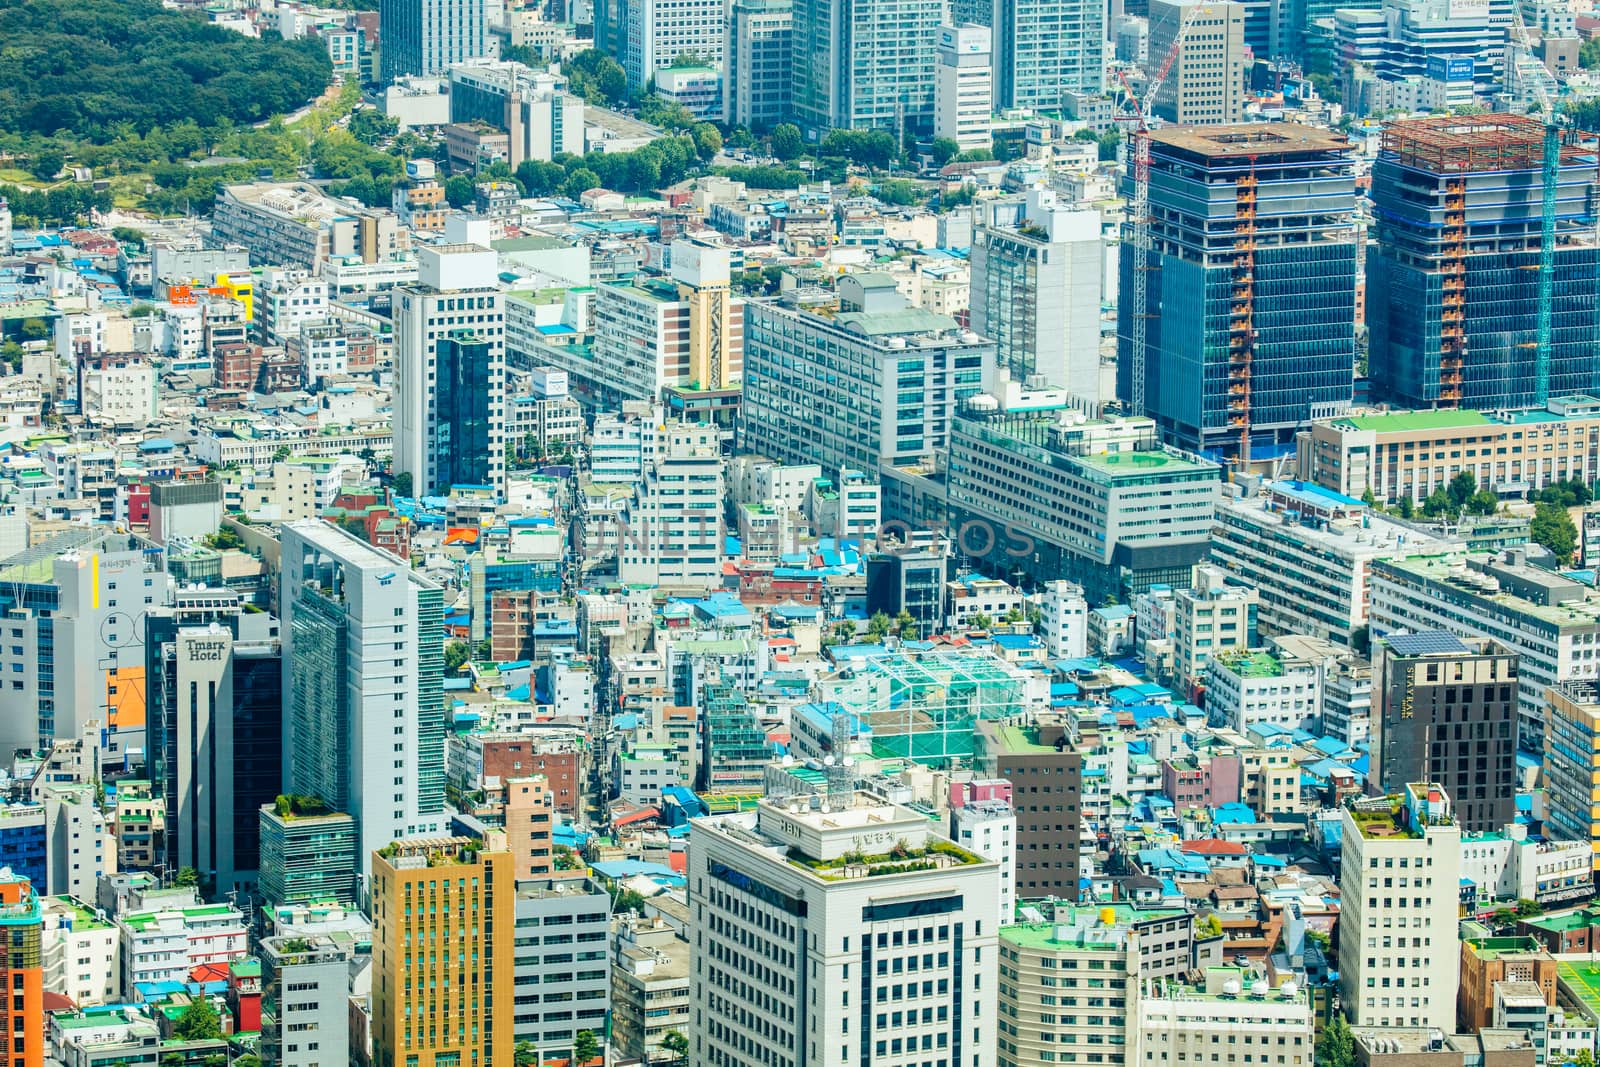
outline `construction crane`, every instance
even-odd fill
[[[1555,217],[1562,137],[1565,120],[1560,108],[1553,102],[1542,78],[1531,78],[1531,85],[1540,117],[1545,124],[1541,164],[1542,192],[1535,350],[1535,397],[1537,406],[1543,407],[1549,399],[1554,278]],[[1526,57],[1536,62],[1529,34],[1518,5],[1513,4],[1513,27],[1518,55],[1508,55],[1508,63],[1516,80],[1523,82],[1521,58]]]
[[[1134,91],[1124,71],[1118,71],[1118,77],[1134,109],[1134,128],[1130,139],[1128,156],[1133,179],[1133,195],[1130,207],[1133,223],[1133,243],[1135,258],[1133,273],[1134,289],[1131,316],[1131,408],[1134,416],[1146,413],[1146,365],[1148,318],[1148,276],[1152,246],[1149,206],[1150,134],[1149,119],[1155,98],[1177,59],[1190,23],[1202,6],[1195,4],[1186,7],[1172,42],[1155,75],[1147,85],[1142,100]]]

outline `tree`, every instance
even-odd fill
[[[1491,515],[1498,511],[1500,504],[1499,497],[1490,489],[1476,491],[1468,501],[1466,507],[1469,513],[1477,515]]]
[[[1214,912],[1205,916],[1196,926],[1196,933],[1202,937],[1209,938],[1220,936],[1224,933],[1220,919]]]
[[[576,1032],[572,1051],[575,1067],[582,1067],[599,1057],[601,1051],[599,1042],[593,1031],[587,1029]]]
[[[1536,900],[1525,898],[1520,898],[1515,905],[1514,914],[1519,918],[1527,918],[1536,917],[1543,914],[1544,908]]]
[[[1353,1036],[1342,1014],[1335,1012],[1323,1029],[1321,1040],[1316,1044],[1314,1062],[1317,1067],[1354,1067],[1355,1060]]]
[[[1448,492],[1442,488],[1434,490],[1426,499],[1423,504],[1423,512],[1426,517],[1441,517],[1451,514],[1455,509]]]
[[[218,1038],[222,1036],[220,1020],[217,1012],[208,999],[200,998],[189,1005],[179,1017],[174,1026],[174,1036],[183,1041],[198,1041]]]
[[[41,318],[31,317],[22,320],[20,327],[20,334],[24,340],[33,341],[47,339],[50,335],[50,328]]]
[[[553,195],[559,192],[562,184],[566,179],[566,171],[560,164],[548,161],[536,160],[526,160],[517,167],[514,177],[522,188],[525,195],[531,197],[544,197]]]
[[[397,119],[385,115],[373,108],[364,108],[352,113],[348,123],[348,130],[356,139],[370,146],[374,146],[397,135],[399,131],[399,123]]]
[[[897,636],[904,640],[916,640],[919,635],[919,629],[916,621],[909,611],[902,609],[894,619],[894,626]]]
[[[563,186],[563,194],[571,199],[576,200],[583,192],[600,187],[601,183],[599,177],[594,171],[587,168],[580,168],[570,173]]]
[[[526,1040],[516,1041],[514,1049],[514,1061],[515,1067],[537,1067],[537,1051],[532,1042]]]
[[[469,658],[469,649],[466,643],[461,641],[451,641],[446,646],[444,656],[444,669],[448,673],[457,671]]]
[[[877,188],[877,198],[885,203],[902,206],[907,206],[916,202],[918,194],[918,188],[914,182],[904,179],[891,179],[880,183]]]
[[[179,887],[198,887],[200,883],[199,873],[194,867],[181,867],[174,877],[173,884]]]
[[[893,622],[891,618],[886,612],[878,611],[871,616],[868,623],[868,635],[870,640],[875,643],[881,642],[890,632],[893,626]]]
[[[631,912],[642,914],[646,903],[644,896],[635,890],[623,890],[616,895],[613,901],[612,912],[616,914]]]
[[[401,472],[393,476],[392,483],[392,488],[395,494],[402,497],[411,497],[413,492],[413,479],[410,472]]]
[[[1409,520],[1413,518],[1415,513],[1415,505],[1412,496],[1408,490],[1401,497],[1398,504],[1399,514],[1402,519]]]
[[[444,187],[446,200],[452,207],[460,208],[472,203],[475,196],[475,185],[471,178],[464,175],[454,175],[447,180]]]
[[[29,162],[29,172],[42,181],[53,181],[65,166],[65,155],[60,151],[50,147],[34,152]]]
[[[260,1057],[254,1054],[246,1053],[235,1058],[232,1062],[232,1067],[261,1067],[261,1062]]]
[[[1530,539],[1549,550],[1556,558],[1558,564],[1564,566],[1569,563],[1577,543],[1577,531],[1567,510],[1559,505],[1541,502],[1537,505],[1530,529]]]
[[[709,160],[723,150],[723,139],[721,133],[712,124],[703,122],[694,126],[691,131],[699,158],[703,160]]]
[[[781,161],[788,161],[799,157],[805,149],[802,135],[797,125],[790,123],[782,123],[774,127],[770,136],[771,154]]]
[[[945,137],[937,137],[932,141],[930,154],[935,165],[941,168],[948,164],[960,151],[960,147],[956,139]]]
[[[1585,69],[1595,69],[1600,68],[1600,37],[1591,37],[1580,46],[1579,57],[1580,65]]]
[[[687,1037],[680,1030],[670,1030],[662,1036],[661,1047],[672,1055],[672,1067],[686,1067],[688,1060],[688,1053],[689,1045]],[[1592,1063],[1586,1067],[1594,1067]]]
[[[978,612],[968,618],[968,627],[973,630],[986,631],[992,626],[993,622],[990,616],[982,612]]]
[[[1447,487],[1447,492],[1452,504],[1458,511],[1462,509],[1476,492],[1478,488],[1476,478],[1470,471],[1462,470],[1451,479]]]
[[[14,371],[19,370],[26,351],[14,341],[9,340],[0,345],[0,362],[4,362]]]
[[[1363,504],[1369,508],[1376,508],[1378,502],[1370,485],[1363,489],[1361,499]]]

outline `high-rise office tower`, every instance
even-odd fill
[[[758,130],[766,130],[790,117],[792,62],[793,0],[731,0],[728,6],[725,46],[726,50],[723,84],[725,122]]]
[[[661,70],[668,68],[681,57],[694,57],[702,63],[720,68],[724,60],[726,26],[721,0],[630,0],[625,9],[625,46],[622,63],[630,85],[641,89]]]
[[[1392,635],[1375,642],[1371,724],[1372,760],[1380,788],[1393,795],[1415,780],[1439,783],[1455,800],[1456,820],[1465,833],[1498,833],[1515,821],[1518,655],[1485,639],[1463,639],[1442,630]]]
[[[144,620],[148,607],[164,603],[169,585],[162,548],[142,537],[99,528],[65,532],[0,564],[0,700],[14,712],[0,716],[0,752],[48,747],[52,738],[82,737],[85,722],[97,718],[109,729],[108,753],[145,746]],[[36,717],[20,709],[38,709]]]
[[[1036,188],[1015,202],[985,205],[983,220],[974,231],[971,253],[971,324],[974,331],[996,342],[996,362],[1019,388],[1037,377],[1044,385],[1066,390],[1083,410],[1094,413],[1099,407],[1101,278],[1103,251],[1099,211],[1076,210],[1058,202],[1054,191]]]
[[[930,132],[933,120],[937,30],[944,17],[944,5],[938,0],[794,0],[792,112],[801,129],[820,134],[832,128]]]
[[[1150,175],[1151,236],[1144,373],[1145,412],[1155,419],[1168,439],[1192,449],[1236,456],[1243,448],[1285,446],[1313,418],[1337,412],[1351,401],[1355,362],[1356,229],[1354,224],[1355,162],[1342,133],[1285,123],[1227,127],[1167,128],[1152,133]],[[1132,301],[1120,307],[1119,396],[1132,399]],[[1139,255],[1121,256],[1121,292],[1133,292]]]
[[[419,283],[395,289],[394,471],[411,475],[415,495],[447,491],[455,475],[470,475],[500,491],[504,477],[504,310],[495,252],[477,245],[444,245],[419,248]]]
[[[1600,690],[1593,681],[1562,682],[1548,690],[1545,724],[1544,766],[1547,806],[1545,829],[1548,836],[1560,840],[1588,841],[1595,852],[1595,868],[1600,871]]]
[[[1540,406],[1550,397],[1594,392],[1600,386],[1593,355],[1600,338],[1599,292],[1594,281],[1600,256],[1590,216],[1595,187],[1593,160],[1565,147],[1557,172],[1553,293],[1548,354],[1540,356],[1539,321],[1544,125],[1534,116],[1496,114],[1460,118],[1452,116],[1397,122],[1387,127],[1372,178],[1377,240],[1366,258],[1371,370],[1375,386],[1393,402],[1415,408],[1456,407],[1483,410]]]
[[[443,827],[445,706],[443,696],[442,590],[399,559],[321,520],[301,520],[282,526],[279,605],[282,615],[284,717],[283,764],[286,792],[318,797],[332,809],[356,817],[360,860],[364,869],[373,851],[398,838],[439,833]]]
[[[691,1062],[712,1067],[787,1067],[823,1063],[852,1067],[908,1067],[928,1061],[994,1067],[996,1043],[996,901],[999,891],[998,866],[934,834],[926,818],[866,792],[762,800],[754,811],[695,820],[689,875],[693,927],[708,934],[694,943],[691,967]]]
[[[387,84],[405,75],[431,75],[445,73],[451,64],[489,56],[487,0],[380,0],[381,66],[382,81]]]
[[[236,598],[232,617],[197,626],[169,627],[170,615],[152,621],[150,634],[153,671],[150,677],[152,736],[159,734],[160,778],[166,808],[165,865],[170,870],[193,867],[224,893],[255,885],[260,864],[258,810],[282,792],[282,671],[277,620],[268,614],[240,614]],[[220,597],[232,597],[231,590],[212,590]]]
[[[512,1062],[514,1047],[512,1005],[516,885],[509,853],[484,851],[470,838],[437,838],[412,842],[394,842],[372,856],[373,963],[371,1035],[374,1067],[501,1067]]]
[[[0,1067],[44,1067],[46,1040],[42,961],[43,920],[37,892],[27,878],[16,875],[8,868],[0,868],[0,985],[6,992],[0,1000],[0,1032],[9,1036],[0,1045]]]
[[[1189,11],[1201,0],[1149,0],[1149,57],[1164,57],[1172,50],[1174,39],[1186,25],[1182,43],[1166,80],[1162,83],[1152,103],[1155,114],[1169,122],[1197,125],[1238,123],[1244,120],[1247,9],[1244,3],[1226,2],[1205,4],[1196,14]]]
[[[991,33],[987,27],[965,24],[958,26],[946,25],[939,27],[939,36],[934,131],[935,137],[953,139],[963,151],[986,148],[992,143],[991,122],[994,112],[994,84]]]
[[[998,108],[1027,108],[1056,111],[1063,110],[1065,93],[1096,95],[1104,90],[1106,26],[1107,5],[1079,0],[955,0],[951,5],[952,22],[966,21],[989,28],[992,33],[995,102]]]
[[[1449,799],[1441,786],[1424,782],[1408,784],[1401,794],[1354,801],[1343,813],[1342,852],[1340,870],[1341,910],[1338,966],[1344,1011],[1356,1026],[1431,1027],[1450,1033],[1454,1027],[1461,958],[1457,937],[1461,865],[1461,831],[1452,818]]]

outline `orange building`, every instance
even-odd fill
[[[43,1067],[45,1039],[42,976],[42,915],[37,895],[26,877],[12,873],[9,868],[0,868],[0,986],[9,992],[0,1000],[0,1033],[11,1035],[10,1044],[0,1041],[0,1067]]]

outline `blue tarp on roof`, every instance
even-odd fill
[[[1211,816],[1214,824],[1235,823],[1253,823],[1258,821],[1255,813],[1248,805],[1240,803],[1228,803],[1213,809]]]

